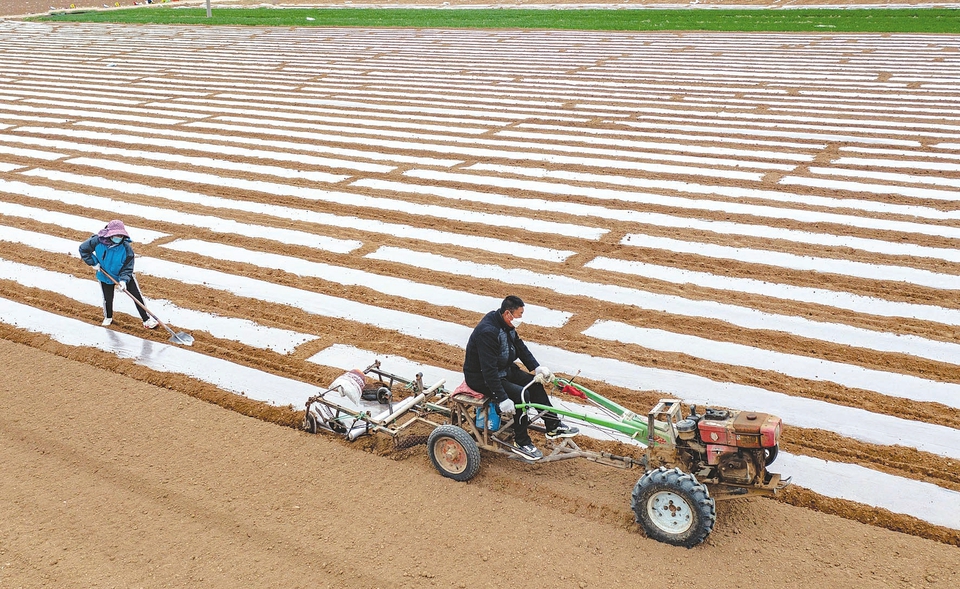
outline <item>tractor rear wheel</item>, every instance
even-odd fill
[[[312,434],[316,434],[318,430],[317,421],[314,415],[313,415],[307,410],[303,424],[304,430]]]
[[[715,502],[704,485],[691,474],[685,473],[677,468],[671,469],[662,466],[658,469],[648,472],[642,476],[634,487],[631,504],[636,520],[644,529],[648,537],[666,543],[678,546],[692,547],[700,543],[711,533],[716,519]]]
[[[479,470],[481,457],[477,443],[466,431],[456,425],[445,424],[437,427],[429,435],[427,441],[428,454],[435,468],[444,476],[461,482],[471,480]]]

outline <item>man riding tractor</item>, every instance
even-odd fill
[[[539,382],[532,383],[535,374],[543,375],[548,383],[553,377],[549,369],[540,365],[518,334],[515,328],[521,323],[525,305],[518,296],[509,295],[503,301],[499,309],[487,313],[476,326],[467,343],[463,370],[466,384],[472,389],[483,394],[494,402],[502,415],[509,416],[515,414],[515,403],[534,403],[547,406],[551,405],[547,393]],[[511,450],[528,460],[535,461],[543,457],[542,453],[532,442],[528,433],[529,419],[524,411],[513,424],[514,436]],[[542,415],[548,439],[572,437],[579,433],[578,428],[566,425],[554,414],[547,412]],[[515,363],[519,359],[532,374],[521,370]],[[520,397],[527,386],[526,398]]]

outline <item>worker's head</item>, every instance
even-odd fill
[[[508,326],[516,328],[521,323],[524,310],[524,303],[518,296],[510,295],[505,298],[501,304],[499,311],[504,321]]]
[[[124,238],[129,238],[129,235],[122,221],[118,220],[112,220],[97,234],[102,238],[109,239],[115,243],[119,243]]]

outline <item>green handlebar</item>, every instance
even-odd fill
[[[609,412],[611,417],[592,416],[581,412],[532,403],[521,403],[516,406],[518,411],[522,411],[528,407],[581,421],[602,428],[619,432],[645,444],[649,443],[648,431],[649,429],[647,416],[638,415],[615,402],[581,385],[564,378],[554,378],[551,384],[555,387],[562,390],[567,387],[571,387],[593,404]],[[658,432],[662,429],[667,436],[654,435],[654,440],[658,441],[664,438],[672,438],[668,431],[668,425],[656,422],[655,427]],[[567,394],[573,394],[570,390],[566,390]]]
[[[559,378],[555,378],[552,384],[556,387],[562,389],[567,386],[572,387],[578,391],[595,404],[613,413],[625,421],[629,421],[637,424],[642,427],[646,428],[647,424],[646,420],[620,405],[583,386],[566,379]]]
[[[598,427],[617,431],[645,444],[648,430],[646,425],[627,420],[621,421],[616,421],[606,418],[591,416],[583,413],[550,406],[532,403],[522,403],[516,405],[517,412],[521,412],[527,408],[531,408],[541,411],[546,411],[561,416],[571,418],[594,425]]]

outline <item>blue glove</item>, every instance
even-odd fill
[[[499,403],[498,407],[501,415],[506,416],[513,416],[516,412],[516,408],[514,402],[508,398],[503,401]]]

